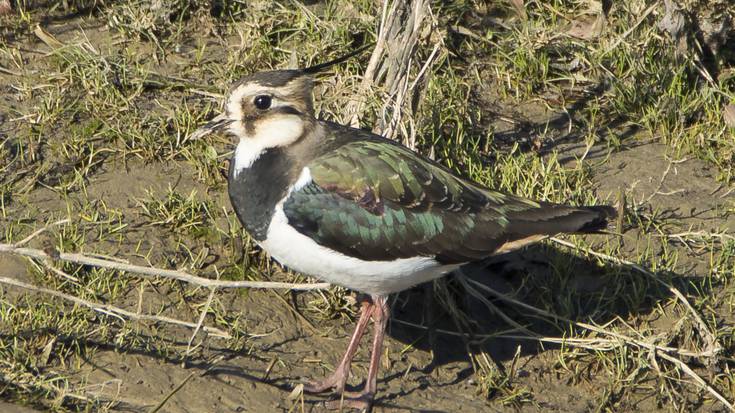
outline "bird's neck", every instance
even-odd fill
[[[231,163],[228,184],[228,191],[233,208],[244,227],[252,237],[259,241],[264,240],[267,236],[267,230],[277,205],[287,196],[289,190],[298,179],[298,172],[294,169],[299,168],[283,148],[271,148],[259,150],[258,152],[241,150],[237,149]],[[244,154],[252,158],[237,158]]]
[[[305,129],[303,135],[290,145],[271,147],[265,147],[260,139],[245,138],[241,139],[231,161],[228,182],[228,190],[233,208],[244,227],[256,241],[263,241],[267,236],[267,231],[277,205],[288,195],[290,190],[298,183],[304,169],[313,159],[339,146],[340,141],[326,132],[327,127],[321,122],[315,122]]]

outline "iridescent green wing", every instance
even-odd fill
[[[509,215],[541,208],[538,203],[492,191],[462,180],[437,164],[421,158],[406,148],[381,140],[353,141],[317,158],[307,165],[313,181],[292,193],[284,205],[284,211],[291,225],[321,245],[345,254],[368,260],[384,260],[420,256],[434,256],[446,262],[465,262],[488,256],[501,245],[517,235],[508,231]]]

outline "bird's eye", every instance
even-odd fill
[[[254,104],[256,108],[261,110],[265,110],[271,107],[271,105],[272,101],[271,96],[267,95],[257,95],[254,100]]]

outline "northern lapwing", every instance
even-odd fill
[[[554,234],[595,232],[604,229],[617,212],[609,206],[571,206],[531,200],[493,190],[460,177],[438,163],[422,156],[396,142],[368,132],[319,119],[315,116],[312,98],[313,74],[334,62],[307,69],[266,71],[248,76],[235,83],[226,97],[225,111],[190,136],[195,139],[217,130],[224,130],[234,137],[236,145],[229,169],[228,188],[231,203],[244,228],[270,256],[288,268],[361,293],[361,314],[344,356],[332,374],[323,380],[306,383],[304,389],[309,392],[335,391],[343,396],[336,404],[359,409],[369,409],[376,393],[378,368],[389,311],[387,300],[388,295],[440,277],[467,263],[515,250]],[[352,394],[344,393],[351,362],[371,319],[375,328],[367,380],[362,391]]]

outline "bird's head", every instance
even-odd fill
[[[224,112],[213,119],[190,135],[188,139],[197,139],[219,130],[226,130],[241,141],[247,139],[264,149],[268,148],[288,145],[299,139],[314,122],[314,113],[312,97],[313,83],[312,75],[320,73],[325,69],[357,55],[373,45],[369,44],[334,60],[304,69],[267,71],[253,74],[238,81],[231,89],[226,99]]]
[[[257,73],[243,78],[232,86],[226,98],[224,112],[216,117],[193,133],[189,138],[196,139],[218,130],[225,130],[240,140],[246,139],[255,140],[264,147],[272,147],[288,145],[299,138],[311,122],[314,114],[312,98],[313,81],[310,75],[301,70],[277,70]]]

